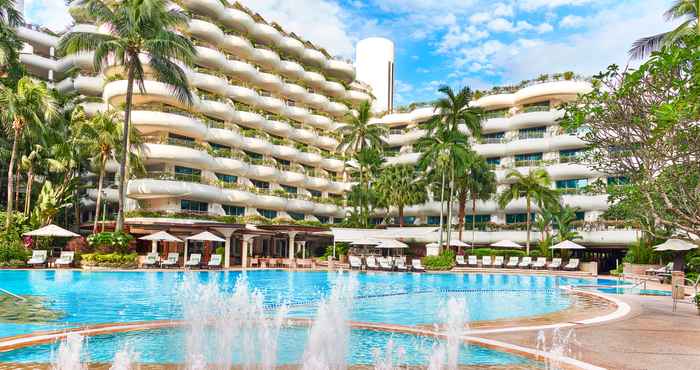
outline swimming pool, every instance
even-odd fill
[[[466,321],[496,320],[546,314],[568,308],[572,302],[568,292],[558,287],[570,285],[615,285],[612,280],[544,276],[493,274],[447,274],[377,273],[265,270],[245,272],[247,287],[260,293],[261,307],[271,312],[283,305],[288,318],[312,318],[318,314],[319,302],[327,298],[339,281],[351,279],[355,282],[354,303],[346,318],[356,322],[430,327],[445,322],[439,311],[449,298],[464,300],[463,313]],[[183,319],[183,286],[192,281],[203,286],[213,286],[222,294],[232,294],[242,272],[105,272],[34,270],[0,271],[0,287],[18,295],[40,297],[48,309],[63,314],[59,319],[32,323],[3,320],[0,324],[0,338],[52,329],[63,329],[95,324]],[[124,334],[90,338],[86,357],[100,360],[114,355],[105,344],[128,337],[139,343],[169,343],[178,342],[178,330],[161,331],[152,331],[129,335]],[[388,339],[386,335],[396,336],[397,341],[407,344],[411,353],[416,352],[415,336],[352,330],[351,341],[372,343]],[[32,358],[28,353],[50,353],[54,347],[45,346],[33,351],[14,351],[0,357],[0,361],[46,361],[51,357]],[[348,356],[355,363],[364,363],[358,358],[368,358],[368,348],[355,346]],[[285,328],[280,342],[304,343],[298,332]],[[298,347],[292,354],[279,353],[279,359],[294,362],[301,352]],[[499,364],[500,353],[475,347]],[[147,352],[142,359],[157,362],[163,360],[158,354]],[[178,362],[179,356],[172,352],[164,358],[171,362]],[[408,363],[425,361],[424,355],[407,359]],[[465,350],[468,358],[480,358],[469,350]]]

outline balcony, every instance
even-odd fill
[[[548,105],[533,105],[535,106],[530,106],[524,107],[522,111],[523,113],[540,112],[545,112],[550,111],[550,106]]]
[[[517,160],[514,162],[514,166],[517,167],[537,167],[541,166],[545,164],[545,161],[541,159],[537,160]]]
[[[519,140],[534,139],[540,139],[545,137],[545,131],[543,130],[541,131],[523,131],[519,132],[518,137]]]

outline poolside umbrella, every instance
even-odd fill
[[[410,248],[407,244],[397,240],[393,239],[387,239],[385,240],[379,240],[379,244],[377,244],[376,248],[389,249],[397,249]]]
[[[33,236],[40,237],[38,236],[51,237],[76,237],[80,236],[80,235],[67,230],[53,224],[48,225],[43,227],[32,231],[21,234],[24,236]]]
[[[458,239],[451,239],[450,242],[449,246],[460,247],[466,247],[470,246],[470,245]],[[445,243],[446,245],[446,242]]]
[[[503,240],[496,242],[489,245],[493,247],[512,248],[523,248],[523,246],[510,240]]]
[[[555,249],[564,250],[572,250],[576,249],[577,250],[585,249],[587,248],[583,246],[571,241],[567,240],[561,242],[550,247],[550,249],[555,250]]]
[[[188,245],[187,241],[192,240],[197,241],[201,241],[205,242],[207,241],[222,242],[226,242],[226,240],[208,231],[205,231],[200,233],[186,238],[184,253],[184,260],[186,263],[188,255],[187,256]]]
[[[683,240],[677,239],[668,239],[667,241],[654,247],[654,251],[670,251],[674,252],[674,256],[673,271],[683,271],[684,261],[684,256],[686,252],[694,249],[699,247],[697,245]]]
[[[182,240],[164,231],[160,231],[140,238],[138,239],[143,240],[148,240],[152,241],[152,253],[157,253],[157,241],[176,242],[183,242]]]

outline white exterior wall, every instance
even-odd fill
[[[394,45],[392,41],[384,38],[378,38],[374,37],[359,41],[356,46],[356,70],[357,80],[367,83],[372,87],[372,91],[376,99],[372,105],[375,112],[390,112],[393,108],[394,82]]]

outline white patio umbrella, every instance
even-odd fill
[[[76,237],[81,235],[77,234],[53,224],[48,225],[43,227],[32,231],[21,234],[24,236],[35,236],[40,237],[38,236],[51,237]]]
[[[583,246],[571,241],[567,240],[561,242],[550,247],[550,249],[555,250],[555,249],[564,250],[564,249],[568,250],[572,250],[576,249],[577,250],[585,249],[587,248]]]
[[[184,241],[164,231],[160,231],[140,238],[138,239],[143,240],[152,241],[152,253],[157,253],[157,246],[158,241],[175,242],[182,242]]]
[[[654,247],[654,251],[670,251],[674,252],[673,271],[682,271],[685,263],[684,258],[685,253],[698,247],[698,245],[683,240],[677,239],[668,239],[667,241]]]
[[[188,241],[192,240],[195,241],[208,241],[221,242],[225,242],[226,240],[208,231],[205,231],[186,238],[184,252],[184,260],[186,264],[188,256],[187,251],[188,253]]]
[[[399,249],[410,248],[407,244],[397,240],[393,239],[388,239],[384,240],[380,240],[376,247],[378,248],[387,249]]]
[[[470,245],[458,239],[452,239],[451,238],[449,246],[460,247],[466,247],[470,246]],[[446,243],[447,242],[443,243],[446,244]]]
[[[435,242],[433,242],[426,244],[427,249],[428,248],[432,248],[440,246],[439,245],[439,244]]]
[[[493,247],[510,248],[523,248],[523,246],[510,240],[503,240],[496,242],[489,245]]]

